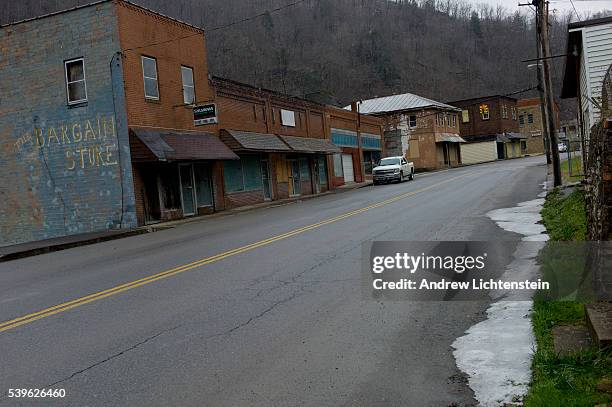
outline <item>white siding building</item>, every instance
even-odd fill
[[[588,144],[588,137],[590,129],[600,118],[601,90],[604,77],[609,67],[612,63],[612,17],[596,19],[573,23],[568,26],[568,38],[566,64],[561,97],[566,98],[578,97],[580,120],[580,131],[584,139]]]

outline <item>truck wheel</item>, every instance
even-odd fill
[[[409,178],[410,181],[414,180],[414,170],[411,170],[411,172]]]
[[[399,182],[397,183],[402,183],[404,180],[404,175],[403,170],[401,173],[400,171],[400,175]]]

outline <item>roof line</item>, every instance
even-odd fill
[[[170,20],[176,23],[187,26],[202,32],[206,31],[202,28],[159,12],[135,3],[129,0],[97,0],[89,3],[80,5],[46,14],[28,18],[8,23],[0,26],[0,28],[8,27],[24,23],[38,20],[86,8],[109,2],[121,2],[156,15]]]

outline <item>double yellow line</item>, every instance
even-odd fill
[[[435,188],[472,174],[468,173],[463,175],[451,178],[424,188],[403,194],[397,196],[360,209],[354,210],[314,224],[309,225],[263,240],[186,264],[140,279],[123,284],[47,308],[37,312],[0,323],[0,333],[56,314],[62,313],[71,309],[145,285],[209,264],[277,242],[360,214],[398,201]]]

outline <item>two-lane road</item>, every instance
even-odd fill
[[[365,299],[360,290],[361,243],[376,240],[519,240],[518,236],[501,230],[485,216],[488,211],[536,198],[546,175],[543,157],[535,157],[463,168],[420,176],[413,182],[360,189],[281,206],[199,221],[163,231],[0,264],[0,405],[143,406],[389,406],[423,406],[472,405],[472,394],[455,365],[450,343],[481,318],[487,302],[382,302]],[[9,388],[45,388],[51,386],[66,389],[66,398],[40,401],[8,399],[5,394]]]

